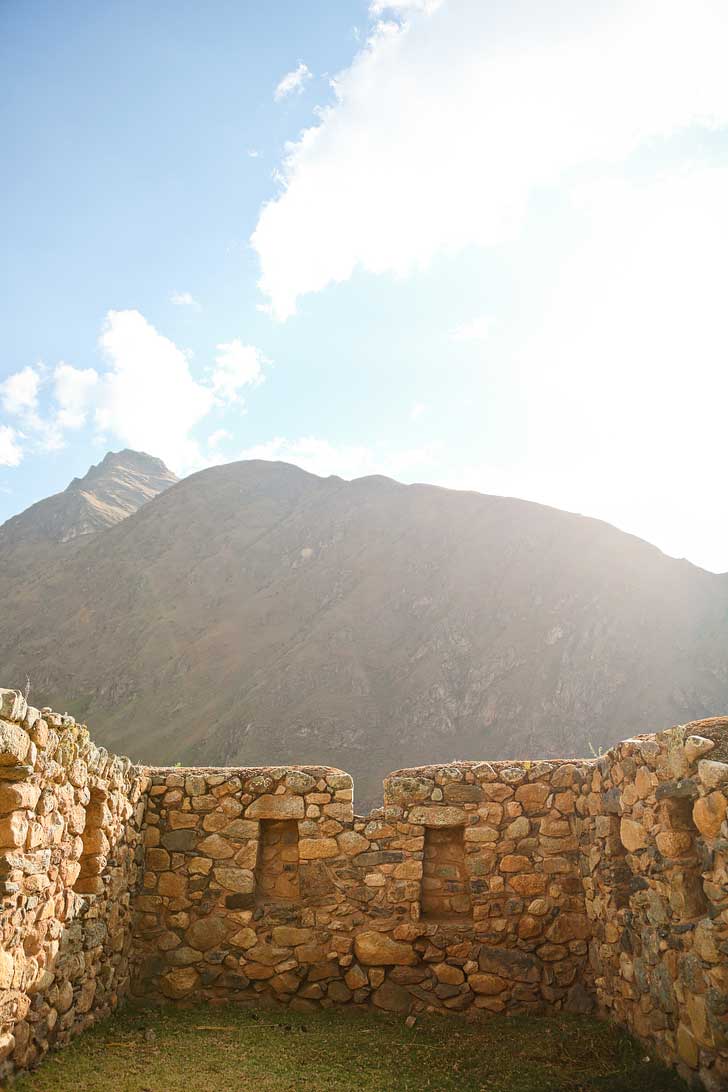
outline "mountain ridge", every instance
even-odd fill
[[[88,719],[99,740],[138,759],[163,764],[323,762],[347,769],[357,778],[357,800],[378,801],[381,778],[389,770],[456,758],[556,757],[589,753],[628,734],[721,712],[728,707],[728,592],[725,580],[597,520],[524,501],[369,476],[361,479],[320,478],[290,464],[257,460],[206,468],[164,490],[120,522],[77,540],[54,545],[9,579],[0,575],[6,625],[0,639],[5,675],[31,680],[38,699]]]

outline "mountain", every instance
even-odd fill
[[[145,454],[127,449],[117,453],[109,452],[98,466],[92,466],[83,478],[75,478],[64,491],[40,501],[0,526],[0,558],[5,551],[40,543],[63,543],[77,537],[103,530],[120,522],[178,480],[161,460]]]
[[[66,708],[93,726],[95,738],[142,761],[191,764],[327,763],[355,774],[357,805],[379,801],[383,774],[398,767],[457,758],[536,757],[585,754],[632,734],[728,710],[728,579],[665,556],[654,547],[599,521],[519,500],[366,477],[353,481],[317,477],[288,464],[250,461],[210,468],[170,486],[121,521],[89,535],[56,534],[51,547],[10,571],[0,544],[0,660],[6,686],[31,678],[31,702]]]

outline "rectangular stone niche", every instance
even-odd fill
[[[425,828],[425,835],[421,905],[423,918],[438,921],[467,921],[472,914],[469,890],[469,880],[464,847],[464,826],[437,828]]]
[[[270,819],[260,821],[260,836],[258,858],[256,869],[256,900],[259,904],[292,903],[300,900],[298,836],[298,821],[289,819],[281,820]]]

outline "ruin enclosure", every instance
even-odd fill
[[[364,817],[354,815],[352,778],[326,766],[192,769],[136,767],[96,746],[73,718],[30,708],[18,691],[4,690],[0,710],[0,1064],[4,1076],[35,1064],[51,1046],[63,1044],[128,998],[281,1003],[301,1012],[332,1004],[373,1007],[402,1014],[427,1010],[487,1016],[505,1012],[590,1011],[615,1019],[686,1076],[711,1091],[728,1087],[728,826],[728,719],[701,721],[653,735],[633,736],[595,760],[460,762],[399,771],[385,779],[383,805]]]

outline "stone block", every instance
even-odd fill
[[[204,952],[222,945],[228,935],[229,927],[223,918],[218,915],[209,915],[194,922],[185,932],[185,941],[192,948]]]
[[[251,894],[254,890],[255,882],[252,870],[222,866],[214,869],[213,875],[221,887],[229,891],[244,894]]]
[[[722,792],[716,790],[696,800],[693,809],[693,819],[699,831],[706,837],[712,839],[719,835],[721,826],[726,817],[726,810],[728,806],[728,801]]]
[[[705,787],[709,789],[716,789],[728,783],[728,763],[704,759],[699,761],[698,766],[698,776]]]
[[[467,813],[461,808],[453,806],[433,805],[428,806],[420,805],[409,809],[408,821],[413,824],[421,824],[427,827],[451,827],[464,825],[467,819]]]
[[[386,1011],[402,1014],[408,1013],[411,1006],[412,998],[405,988],[389,980],[385,980],[372,994],[371,1001],[376,1007]]]
[[[323,837],[324,838],[303,838],[299,840],[298,847],[298,855],[301,861],[333,858],[339,856],[339,848],[336,839]]]
[[[8,812],[20,809],[34,809],[40,796],[40,788],[25,781],[15,783],[0,781],[0,813],[4,814]]]
[[[305,806],[303,798],[299,795],[278,795],[264,794],[256,798],[246,809],[245,814],[246,819],[303,819],[305,814]]]
[[[28,733],[18,725],[0,719],[0,766],[11,766],[23,764],[30,749],[31,743]]]
[[[641,824],[628,818],[623,817],[620,824],[620,838],[623,845],[628,852],[634,853],[646,847],[648,843],[648,836],[646,831]]]
[[[360,963],[368,966],[405,965],[415,965],[418,961],[418,957],[411,945],[403,942],[393,940],[385,934],[373,931],[367,931],[359,934],[355,937],[354,946],[356,956]]]
[[[198,984],[199,980],[199,973],[192,967],[182,967],[170,971],[160,978],[160,989],[165,996],[174,1000],[189,996]]]
[[[468,984],[475,994],[497,995],[506,990],[508,984],[506,980],[490,973],[482,973],[478,972],[470,975],[468,978]]]
[[[28,820],[24,811],[18,810],[11,813],[0,819],[0,847],[15,848],[24,846],[28,833]]]

